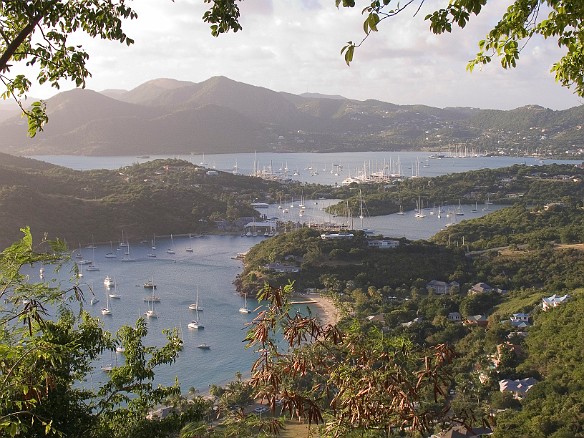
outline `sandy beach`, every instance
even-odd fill
[[[339,320],[339,312],[331,299],[316,293],[298,295],[294,296],[292,301],[295,303],[312,304],[317,307],[318,317],[322,324],[326,325],[330,324],[335,325]]]

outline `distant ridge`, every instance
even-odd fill
[[[329,95],[317,93],[303,93],[299,96],[307,98],[328,99],[342,100],[346,100],[347,99],[343,96],[339,95]]]
[[[316,93],[296,95],[238,82],[222,76],[216,76],[200,83],[164,78],[149,81],[129,91],[111,89],[98,93],[84,88],[63,92],[47,100],[48,126],[34,138],[26,138],[26,120],[16,115],[0,122],[0,151],[18,155],[55,154],[112,155],[195,153],[227,153],[261,151],[288,152],[322,152],[430,149],[446,151],[461,147],[494,153],[504,153],[506,149],[540,151],[546,155],[555,150],[563,152],[584,148],[584,132],[581,128],[584,110],[582,106],[556,112],[534,104],[509,111],[482,110],[475,108],[438,108],[421,105],[400,105],[374,100],[359,101]]]

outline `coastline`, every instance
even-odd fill
[[[336,325],[340,319],[339,312],[331,298],[322,295],[318,293],[309,293],[305,294],[292,296],[292,303],[299,304],[308,304],[316,307],[318,320],[324,325]]]

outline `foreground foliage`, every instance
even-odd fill
[[[7,90],[1,94],[3,98],[14,97],[28,118],[28,134],[33,137],[48,120],[43,103],[37,102],[29,108],[25,108],[21,100],[30,89],[32,82],[25,74],[9,75],[14,63],[24,63],[27,67],[36,66],[40,68],[37,77],[38,84],[48,83],[58,89],[61,80],[72,80],[77,87],[84,87],[86,79],[91,75],[86,65],[89,56],[82,46],[70,44],[69,37],[76,32],[84,32],[91,37],[117,41],[131,45],[133,41],[122,29],[122,20],[137,18],[136,12],[129,7],[127,0],[107,1],[75,1],[43,0],[30,2],[13,1],[0,3],[0,80]]]
[[[251,385],[257,390],[257,396],[265,399],[272,410],[280,409],[292,417],[302,418],[313,424],[324,423],[326,436],[345,436],[356,431],[379,429],[389,433],[393,430],[428,431],[439,421],[444,420],[450,409],[447,394],[452,380],[447,368],[454,356],[454,351],[443,343],[427,349],[418,347],[403,337],[386,338],[377,330],[363,330],[357,322],[343,331],[333,325],[323,325],[312,315],[305,316],[291,312],[289,298],[293,288],[289,285],[278,289],[265,286],[258,299],[267,301],[268,307],[255,318],[247,337],[248,347],[257,348],[260,354],[252,368]],[[285,344],[281,345],[275,339],[274,334],[279,331],[283,333]],[[462,415],[461,423],[469,419]]]
[[[161,365],[173,363],[183,344],[176,331],[167,332],[167,345],[159,347],[144,346],[143,339],[148,332],[144,319],[139,319],[134,327],[122,327],[115,335],[105,331],[97,318],[93,318],[83,310],[84,292],[75,282],[68,290],[44,282],[32,283],[22,271],[26,265],[40,264],[62,266],[66,247],[60,242],[43,241],[40,248],[33,247],[32,235],[28,229],[24,229],[24,238],[0,253],[0,372],[2,387],[0,394],[0,435],[7,436],[23,435],[27,436],[58,435],[70,437],[104,437],[165,436],[163,424],[147,420],[146,415],[151,408],[180,391],[178,384],[170,387],[154,386],[155,369]],[[125,347],[125,363],[113,367],[105,385],[95,388],[85,383],[101,355],[115,352],[116,346]],[[201,407],[195,404],[190,411],[192,416],[201,416]]]

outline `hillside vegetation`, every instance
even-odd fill
[[[57,154],[108,155],[231,153],[260,151],[281,152],[312,152],[428,150],[460,154],[479,153],[525,156],[581,158],[584,144],[584,133],[581,129],[582,106],[562,111],[555,111],[532,105],[508,111],[481,110],[474,108],[437,108],[420,105],[400,105],[374,100],[359,101],[335,97],[281,93],[220,77],[213,77],[201,83],[163,79],[149,81],[129,91],[112,93],[78,89],[61,93],[47,100],[47,112],[50,122],[32,139],[26,137],[26,123],[16,116],[0,122],[0,128],[3,134],[0,151],[24,155]]]
[[[547,208],[518,204],[481,218],[454,225],[436,236],[431,243],[402,240],[396,249],[369,248],[364,235],[357,231],[354,238],[324,240],[313,230],[299,230],[260,243],[249,252],[238,286],[247,293],[261,291],[262,283],[280,287],[292,280],[296,291],[319,290],[334,300],[344,316],[339,326],[350,340],[359,335],[360,345],[378,349],[382,339],[404,339],[421,349],[439,347],[443,342],[453,345],[457,353],[450,369],[448,414],[475,427],[489,425],[494,431],[493,437],[584,437],[584,424],[581,407],[584,403],[582,348],[577,344],[582,337],[581,316],[584,311],[584,261],[582,220],[584,216],[578,184],[567,185],[575,190],[565,193],[564,201]],[[514,397],[512,392],[500,392],[499,381],[533,378],[536,384],[524,394]],[[568,300],[556,308],[542,312],[542,298],[568,295]],[[348,364],[333,366],[329,356],[326,369],[366,379]],[[274,262],[298,267],[299,273],[277,273],[267,265]],[[453,282],[445,293],[436,293],[426,286],[432,280]],[[301,388],[318,398],[317,381],[306,376]],[[312,348],[324,353],[335,348],[320,340]],[[299,361],[311,359],[309,347],[293,356]],[[525,315],[527,324],[519,325],[512,322],[513,315]],[[283,385],[291,391],[300,389],[283,375]],[[312,361],[314,377],[321,371],[322,362]],[[468,247],[461,244],[461,235],[468,236]],[[487,285],[489,289],[472,289],[477,284]],[[424,402],[420,400],[418,414],[424,412]],[[368,391],[363,387],[360,396],[367,398]],[[448,423],[434,428],[439,432]],[[293,360],[288,357],[281,365]],[[475,248],[494,248],[471,251]]]
[[[226,173],[208,174],[205,169],[180,160],[158,160],[113,171],[99,170],[82,172],[3,154],[0,166],[0,246],[4,247],[19,238],[22,226],[30,226],[34,236],[39,239],[46,234],[51,238],[65,239],[73,248],[80,244],[117,241],[123,233],[130,240],[149,238],[154,234],[161,235],[209,232],[217,229],[214,220],[234,220],[240,217],[254,217],[259,215],[249,204],[258,197],[264,198],[281,186],[261,179],[234,175]]]

